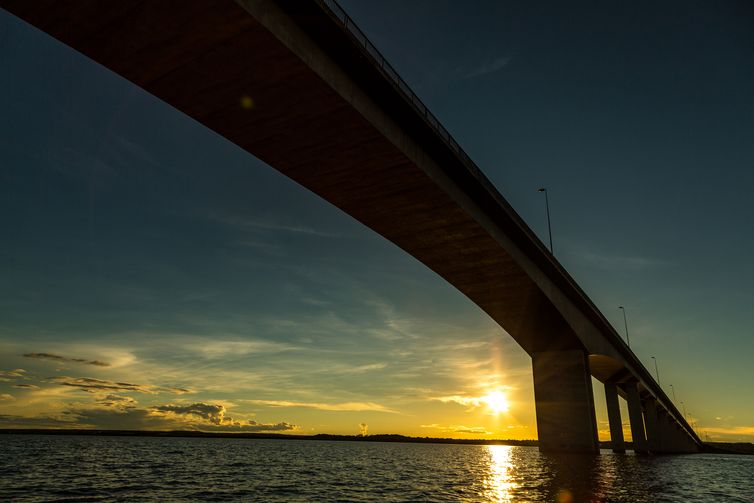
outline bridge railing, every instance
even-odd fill
[[[350,33],[359,44],[364,48],[367,55],[372,58],[375,64],[403,95],[406,100],[413,105],[416,110],[444,141],[448,147],[458,155],[470,171],[477,177],[481,176],[481,171],[459,144],[398,73],[338,3],[336,0],[316,0],[334,18],[338,20],[343,28]]]
[[[451,150],[456,153],[467,169],[478,179],[487,181],[484,174],[448,131],[374,45],[340,5],[336,0],[315,0],[326,13],[339,24],[344,31],[350,34],[353,38],[364,50],[365,56],[371,59],[374,64],[403,97],[438,135]],[[528,234],[538,243],[540,249],[549,257],[553,264],[563,275],[574,289],[582,295],[592,307],[606,326],[612,328],[614,342],[622,347],[624,351],[635,366],[641,370],[645,381],[655,383],[658,398],[664,399],[665,403],[672,403],[659,385],[649,373],[624,340],[619,336],[597,308],[591,304],[586,295],[560,264],[552,256],[547,254],[547,250],[538,238],[530,230]],[[673,403],[672,407],[677,417],[682,417]]]

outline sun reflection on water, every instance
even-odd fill
[[[503,445],[488,445],[489,457],[490,464],[485,482],[485,495],[487,500],[497,502],[509,502],[514,501],[513,490],[519,485],[514,480],[512,472],[513,468],[512,455],[512,447]]]

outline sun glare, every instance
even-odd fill
[[[487,394],[482,399],[490,410],[493,414],[498,414],[509,411],[509,403],[506,396],[502,392],[498,391],[494,391]]]

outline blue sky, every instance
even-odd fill
[[[0,251],[0,419],[6,424],[160,427],[179,425],[273,431],[358,433],[363,422],[373,432],[452,436],[468,435],[527,438],[535,436],[529,359],[514,341],[468,300],[405,253],[254,158],[140,90],[3,12],[0,16],[0,166],[0,224],[4,245]],[[622,334],[619,304],[627,308],[632,348],[648,365],[656,355],[663,385],[673,384],[679,399],[713,439],[754,439],[750,361],[754,351],[754,234],[752,230],[754,174],[754,78],[752,12],[744,3],[580,4],[479,3],[472,8],[456,2],[345,2],[344,7],[534,230],[546,238],[544,203],[537,187],[549,187],[555,254]],[[483,397],[499,389],[507,395],[511,410],[493,415]]]

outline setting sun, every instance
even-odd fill
[[[492,413],[497,414],[509,411],[509,403],[507,398],[502,392],[498,391],[494,391],[489,393],[482,398],[482,402],[483,400]]]

